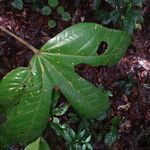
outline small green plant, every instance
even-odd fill
[[[70,14],[66,11],[65,10],[63,6],[58,6],[58,0],[48,0],[48,5],[43,7],[42,10],[42,14],[48,16],[51,14],[51,8],[56,9],[57,13],[60,15],[62,20],[65,21],[69,21],[71,18]],[[56,22],[52,19],[51,18],[48,22],[49,29],[50,28],[54,28],[56,26]],[[44,12],[43,14],[43,10],[44,8]]]
[[[69,21],[71,18],[70,14],[66,11],[65,11],[64,7],[60,5],[58,7],[59,1],[57,0],[48,0],[47,3],[47,4],[40,2],[36,0],[31,0],[33,1],[28,1],[26,2],[31,3],[32,7],[36,10],[40,12],[41,12],[42,15],[46,16],[50,16],[53,12],[54,11],[56,10],[59,15],[63,21]],[[22,0],[14,0],[12,3],[13,8],[20,10],[24,9],[23,8],[24,3],[23,2]],[[56,26],[56,22],[55,20],[51,18],[48,22],[48,27],[50,28],[54,28]]]
[[[120,118],[118,117],[114,117],[111,121],[112,126],[111,124],[110,129],[110,130],[105,136],[105,144],[110,147],[117,139],[118,137],[118,131],[117,126],[118,126],[120,122]]]
[[[103,8],[99,7],[100,5],[99,1],[98,3],[94,8],[95,14],[98,19],[102,21],[102,24],[106,24],[113,23],[114,25],[115,26],[119,28],[129,32],[130,33],[131,33],[137,28],[141,28],[140,25],[143,21],[142,12],[142,0],[105,0],[111,7],[112,8],[111,11],[104,11]]]
[[[62,20],[65,21],[69,21],[71,18],[70,14],[68,12],[64,12],[63,14],[62,12]]]
[[[62,136],[65,140],[67,144],[68,149],[72,150],[81,149],[85,150],[86,149],[92,150],[93,149],[91,143],[90,144],[91,140],[91,134],[90,136],[88,132],[86,134],[86,130],[84,130],[76,132],[71,128],[70,127],[68,123],[62,124],[62,126],[58,120],[59,120],[58,118],[56,122],[56,118],[53,118],[53,122],[50,123],[51,128],[53,128],[57,134],[58,136]]]
[[[55,21],[51,19],[51,20],[48,21],[48,24],[49,28],[54,28],[56,26],[56,22]]]
[[[126,49],[130,42],[130,38],[129,34],[123,31],[117,31],[112,29],[108,29],[100,25],[93,23],[79,23],[65,30],[53,38],[45,44],[42,47],[40,51],[19,38],[4,28],[0,26],[0,29],[6,32],[28,46],[35,54],[27,67],[20,67],[13,70],[4,77],[0,82],[0,105],[2,109],[2,113],[6,116],[7,120],[0,125],[0,145],[2,149],[13,143],[21,143],[25,145],[29,144],[39,137],[40,137],[47,124],[47,120],[51,109],[54,89],[58,88],[66,97],[76,112],[83,118],[96,118],[108,110],[109,106],[108,97],[111,93],[101,88],[97,88],[93,85],[76,74],[73,67],[78,64],[85,63],[95,66],[111,66],[117,63],[125,53]],[[99,44],[103,41],[108,42],[108,48],[102,55],[98,56],[97,51]],[[57,118],[54,118],[55,122],[59,122]]]
[[[71,121],[73,117],[73,119],[76,115],[77,121],[81,121],[81,120],[76,114],[72,113],[70,113],[69,116],[70,116],[69,121],[66,122],[62,124],[59,118],[59,117],[65,115],[69,107],[69,105],[68,104],[64,104],[64,105],[60,107],[58,106],[56,107],[57,102],[58,101],[54,100],[53,107],[52,111],[50,115],[50,119],[49,126],[55,131],[57,135],[63,137],[67,146],[69,150],[74,150],[81,149],[85,150],[87,149],[91,150],[93,149],[91,143],[91,135],[85,129],[81,128],[78,129],[78,131],[73,130],[70,126],[70,123],[75,123]],[[58,99],[58,96],[60,96],[56,93],[55,92],[54,99]],[[71,117],[71,115],[70,114],[73,114],[74,116]]]
[[[42,9],[41,13],[46,16],[49,16],[51,13],[51,8],[48,6],[44,6]]]
[[[62,14],[66,11],[65,10],[63,6],[59,6],[57,9],[57,13],[61,15]]]

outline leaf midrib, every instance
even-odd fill
[[[42,57],[42,58],[47,65],[48,66],[49,66],[54,69],[57,73],[58,74],[60,75],[60,71],[57,70],[55,66],[50,63],[46,58]],[[74,84],[72,84],[71,88],[72,86],[73,88],[76,92],[78,95],[80,92],[80,96],[83,100],[84,99],[84,95],[82,95],[82,93],[74,87]],[[61,76],[64,80],[65,81],[67,82],[70,87],[69,83],[73,83],[72,82],[69,80],[61,73]],[[91,104],[88,102],[87,100],[88,104]],[[85,82],[87,82],[86,80]],[[55,86],[55,85],[54,84],[54,86]]]

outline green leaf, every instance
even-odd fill
[[[42,8],[42,12],[41,13],[46,16],[49,16],[51,13],[51,8],[49,6],[45,6]]]
[[[81,131],[77,137],[78,140],[82,139],[85,133],[85,129]]]
[[[17,87],[21,87],[21,91],[16,92],[14,100],[16,102],[19,98],[19,102],[13,107],[7,110],[7,122],[1,125],[0,126],[0,146],[2,147],[9,144],[16,143],[28,144],[36,140],[42,133],[46,126],[49,115],[49,108],[51,108],[52,91],[54,86],[58,86],[60,90],[66,97],[70,102],[72,106],[82,117],[89,118],[95,118],[108,109],[109,105],[108,100],[108,92],[103,90],[102,88],[97,88],[93,85],[76,74],[74,70],[74,66],[81,63],[85,63],[89,64],[93,66],[111,66],[117,63],[120,59],[125,53],[127,47],[130,42],[130,37],[126,32],[114,30],[109,29],[97,24],[93,23],[80,23],[68,28],[53,38],[44,45],[41,49],[41,54],[33,56],[27,69],[29,73],[26,78],[22,85],[22,79],[24,78],[24,74],[20,76],[21,80],[11,80],[6,84],[11,85],[17,85]],[[99,45],[103,40],[108,44],[108,48],[102,55],[98,56],[97,51]],[[4,88],[3,94],[0,89],[0,94],[6,96],[6,103],[9,104],[8,97],[9,88]],[[11,72],[10,78],[14,79],[23,71],[19,68],[21,71],[19,72],[14,69],[14,73]],[[0,103],[2,103],[3,99],[0,99]],[[0,83],[1,85],[3,82],[3,78]],[[9,73],[4,79],[8,77]]]
[[[15,0],[11,3],[12,5],[15,9],[17,9],[22,10],[23,8],[23,1],[21,0]]]
[[[56,106],[58,102],[58,100],[60,96],[60,92],[58,91],[53,91],[52,94],[52,112],[53,110]]]
[[[54,28],[56,26],[56,22],[55,21],[51,19],[51,20],[48,21],[48,24],[49,28]]]
[[[57,13],[61,15],[61,14],[65,13],[63,12],[65,11],[63,6],[59,6],[57,9]]]
[[[82,150],[86,150],[86,144],[83,144],[82,146]]]
[[[58,0],[48,0],[49,5],[52,7],[56,7],[58,4]]]
[[[7,74],[0,83],[0,90],[1,88],[0,95],[0,105],[5,106],[5,107],[8,106],[12,105],[12,106],[16,104],[20,101],[19,98],[19,96],[21,96],[24,89],[22,88],[26,85],[25,84],[29,77],[30,73],[28,69],[24,68],[18,68],[14,70]]]
[[[25,82],[23,86],[21,80],[19,88],[20,87],[22,86],[22,92],[21,92],[16,93],[17,96],[21,93],[20,97],[16,97],[16,102],[19,98],[20,102],[12,108],[7,110],[7,121],[6,123],[1,125],[0,128],[0,146],[3,146],[8,144],[17,143],[22,143],[24,144],[32,142],[41,135],[46,126],[48,117],[49,115],[49,106],[51,103],[51,95],[52,87],[51,83],[47,84],[48,82],[47,76],[44,76],[43,73],[41,66],[40,61],[36,56],[34,56],[31,63],[30,64],[32,67],[32,71],[30,71],[30,76],[27,76],[26,83]],[[19,82],[14,78],[18,77],[18,71],[15,70],[14,73],[9,73],[12,75],[10,78],[10,85],[14,85]],[[21,76],[18,78],[23,78],[24,74]],[[6,88],[5,90],[9,92],[10,91]],[[0,95],[2,95],[1,91],[0,90]],[[3,82],[3,79],[0,83]]]
[[[115,142],[118,137],[118,133],[117,128],[112,126],[111,129],[111,131],[110,132],[106,134],[105,140],[105,144],[108,146],[110,146]]]
[[[36,140],[36,141],[25,147],[25,150],[50,150],[49,146],[48,145],[45,140],[44,140],[40,138]]]
[[[70,136],[74,139],[76,135],[73,129],[70,128],[69,130]]]
[[[57,124],[52,122],[51,124],[50,122],[50,127],[55,130],[55,131],[57,134],[58,135],[63,135],[64,133],[64,129],[65,131],[64,126],[64,125]]]
[[[72,142],[72,138],[69,132],[69,128],[66,132],[65,130],[63,136],[67,143],[71,143]]]
[[[64,115],[68,109],[68,105],[64,105],[63,107],[59,108],[55,108],[52,112],[53,115],[60,116]]]
[[[88,150],[93,150],[93,148],[91,144],[90,143],[86,143],[86,148],[87,146]]]
[[[86,143],[90,142],[91,138],[91,134],[90,137],[89,135],[85,141]]]
[[[62,12],[62,20],[65,21],[69,21],[71,18],[70,14],[68,12],[64,12],[63,14]]]
[[[53,123],[59,124],[60,120],[56,117],[53,117]]]
[[[115,126],[119,125],[120,121],[121,121],[120,117],[117,116],[115,117],[111,120],[112,126],[117,127]]]

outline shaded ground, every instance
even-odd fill
[[[87,65],[79,65],[75,67],[77,73],[97,86],[103,86],[107,89],[111,91],[113,95],[110,99],[111,106],[107,120],[109,120],[115,116],[120,116],[123,118],[121,123],[119,126],[119,138],[115,144],[110,148],[115,150],[124,149],[150,149],[150,142],[148,142],[148,137],[150,139],[147,134],[150,136],[150,86],[149,88],[150,80],[150,15],[149,17],[150,11],[149,7],[145,7],[143,11],[145,19],[144,24],[142,30],[137,32],[133,34],[133,39],[131,44],[127,51],[126,55],[123,57],[117,65],[111,68],[105,67],[100,67],[94,68]],[[0,1],[0,24],[31,44],[37,48],[39,48],[49,39],[53,37],[67,27],[78,22],[84,21],[92,21],[97,22],[91,12],[91,4],[90,0],[88,2],[72,5],[71,1],[65,3],[65,1],[60,1],[70,13],[72,17],[71,21],[63,22],[54,12],[53,16],[57,22],[57,27],[53,29],[49,29],[47,26],[47,22],[49,18],[43,16],[38,12],[32,10],[29,5],[25,5],[24,11],[12,11],[8,4],[6,8],[4,3]],[[4,33],[0,32],[0,79],[7,73],[11,70],[19,66],[26,66],[33,55],[31,51],[29,50],[23,45],[14,39]],[[94,143],[94,149],[97,150],[105,149],[102,144],[95,141]],[[57,148],[54,149],[59,149],[59,143]]]

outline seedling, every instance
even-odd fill
[[[67,12],[63,12],[62,15],[62,20],[65,21],[69,21],[71,18],[70,14]]]
[[[42,12],[41,13],[46,16],[49,16],[51,13],[51,8],[49,6],[45,6],[42,8]]]
[[[59,6],[57,9],[57,13],[61,15],[65,12],[65,10],[63,6]]]
[[[118,137],[118,131],[117,126],[118,126],[120,122],[120,118],[116,116],[117,117],[115,117],[111,120],[111,124],[110,131],[106,134],[105,139],[105,144],[110,147],[117,139]]]
[[[51,20],[48,21],[48,24],[49,28],[54,28],[56,26],[56,22],[55,21],[51,19]]]

